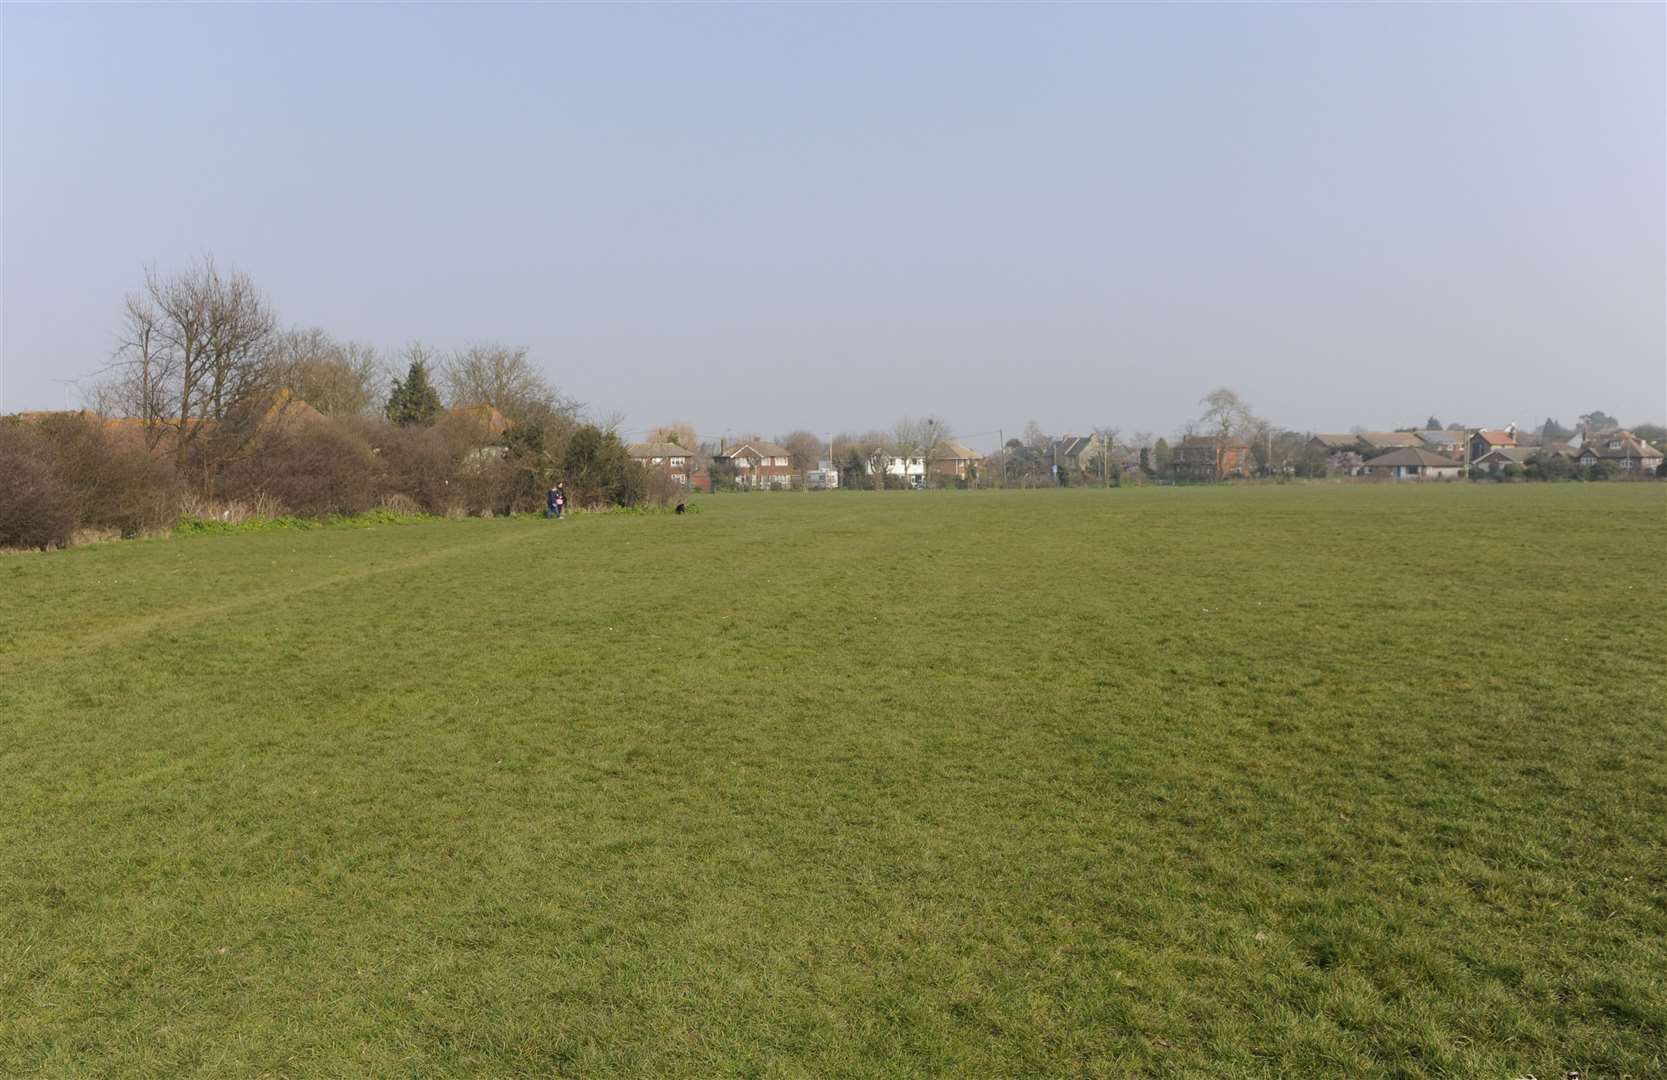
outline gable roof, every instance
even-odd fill
[[[478,428],[481,433],[490,438],[497,438],[503,435],[512,425],[508,418],[491,404],[478,404],[476,405],[460,406],[447,410],[440,418],[440,423],[469,423]]]
[[[1357,437],[1362,445],[1375,448],[1420,447],[1424,441],[1414,432],[1363,432]]]
[[[930,457],[932,461],[957,460],[977,460],[977,455],[956,440],[947,440],[933,448]]]
[[[1428,445],[1438,446],[1449,445],[1461,445],[1465,440],[1465,435],[1462,431],[1440,430],[1425,430],[1412,433],[1422,442]]]
[[[1090,448],[1094,442],[1093,438],[1068,436],[1052,442],[1049,452],[1062,456],[1079,456]]]
[[[740,456],[767,457],[789,457],[790,453],[787,449],[769,442],[760,441],[739,444],[724,450],[716,456],[733,459]]]
[[[1215,448],[1219,442],[1223,449],[1249,449],[1248,444],[1242,440],[1231,437],[1221,441],[1215,436],[1204,436],[1190,435],[1183,437],[1178,445],[1185,448]]]
[[[1663,457],[1663,452],[1626,431],[1616,431],[1593,437],[1588,437],[1581,449],[1582,454],[1589,451],[1599,459],[1613,460]]]
[[[1357,449],[1361,441],[1355,434],[1327,433],[1314,434],[1313,439],[1329,449],[1342,450]]]
[[[627,449],[628,456],[633,458],[674,457],[682,457],[686,458],[694,456],[692,452],[675,443],[665,442],[631,444]]]
[[[1515,444],[1514,436],[1504,431],[1485,429],[1479,429],[1474,433],[1473,438],[1479,438],[1491,446],[1510,446]]]
[[[1364,467],[1390,467],[1405,466],[1436,467],[1458,469],[1461,464],[1449,457],[1426,449],[1414,447],[1403,447],[1386,452],[1364,462]]]
[[[1487,453],[1476,459],[1478,464],[1489,463],[1490,459],[1507,464],[1525,464],[1535,453],[1538,448],[1530,448],[1509,446],[1491,448]]]

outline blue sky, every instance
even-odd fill
[[[1631,423],[1667,417],[1667,114],[1662,5],[1333,6],[4,6],[3,410],[61,405],[64,379],[95,373],[113,347],[122,300],[150,262],[175,268],[206,252],[255,276],[284,320],[395,349],[415,338],[444,349],[484,340],[525,344],[556,383],[599,413],[624,412],[628,431],[679,418],[706,432],[864,429],[930,411],[986,446],[997,428],[1174,430],[1214,385],[1233,386],[1269,418],[1303,430],[1410,425],[1430,414],[1473,424],[1532,423],[1601,408]]]

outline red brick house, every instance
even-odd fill
[[[734,462],[737,483],[740,487],[767,490],[776,485],[784,489],[793,487],[794,474],[788,450],[775,444],[761,441],[740,444],[720,450],[715,458]]]
[[[1174,450],[1174,469],[1187,478],[1198,480],[1216,480],[1249,475],[1251,458],[1248,443],[1230,437],[1224,439],[1213,436],[1185,436]]]
[[[934,476],[958,479],[965,479],[974,473],[979,457],[955,440],[949,440],[934,447],[930,455],[929,472]]]
[[[711,477],[701,463],[698,453],[687,449],[676,443],[659,442],[633,444],[626,450],[629,456],[647,469],[669,476],[673,482],[692,490],[711,491]]]

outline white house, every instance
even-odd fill
[[[1391,477],[1397,480],[1451,480],[1459,477],[1463,465],[1448,456],[1420,448],[1403,447],[1367,460],[1360,467],[1360,473],[1365,476]]]
[[[891,455],[886,458],[883,472],[887,475],[901,478],[913,485],[923,484],[926,473],[926,463],[923,457]],[[867,469],[871,476],[875,471],[872,462]]]

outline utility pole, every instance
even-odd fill
[[[1004,432],[998,428],[999,449],[1001,466],[1000,469],[999,486],[1005,489],[1006,471],[1006,448],[1004,436]]]

